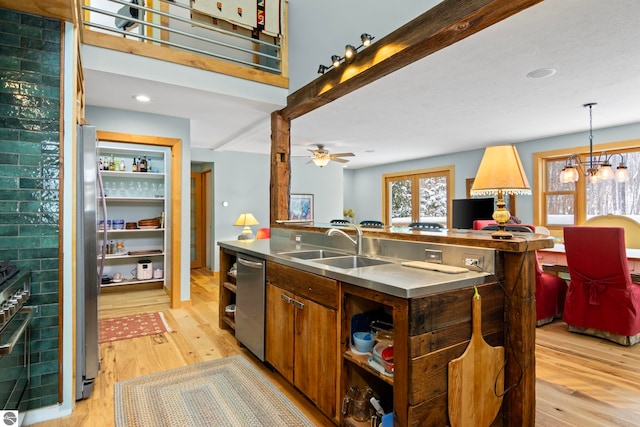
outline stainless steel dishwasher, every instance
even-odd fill
[[[236,295],[236,308],[235,319],[236,323],[235,336],[243,345],[262,361],[264,361],[265,343],[265,261],[242,254],[238,254],[237,258]]]

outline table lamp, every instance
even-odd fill
[[[250,213],[244,212],[246,213],[241,213],[237,220],[235,221],[234,226],[240,226],[244,227],[241,233],[238,237],[238,240],[253,240],[254,236],[250,227],[250,226],[259,224],[255,217]]]
[[[497,209],[492,216],[498,225],[498,231],[492,234],[493,239],[509,239],[514,236],[504,229],[512,214],[505,209],[504,194],[516,194],[527,195],[531,194],[530,186],[526,176],[515,146],[510,145],[492,146],[486,148],[472,187],[470,191],[470,195],[497,195]]]

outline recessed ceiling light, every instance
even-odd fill
[[[537,79],[542,78],[546,78],[552,76],[556,73],[556,70],[551,68],[540,68],[542,69],[537,69],[527,73],[527,77]]]
[[[152,99],[148,96],[143,94],[137,94],[139,95],[134,95],[134,99],[135,99],[139,102],[150,102],[151,100]]]

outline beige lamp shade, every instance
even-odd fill
[[[244,227],[241,233],[238,237],[238,240],[253,240],[253,235],[250,226],[254,225],[258,225],[259,223],[253,215],[254,214],[245,212],[240,215],[234,224],[234,226],[240,226]]]
[[[247,226],[258,225],[259,223],[253,215],[252,213],[242,213],[238,218],[234,224],[234,226]]]
[[[470,195],[494,195],[501,191],[505,194],[512,194],[531,195],[530,186],[517,152],[515,146],[511,145],[505,145],[503,146],[491,146],[486,148],[477,173],[470,191]]]

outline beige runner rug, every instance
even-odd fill
[[[116,427],[192,426],[196,427],[211,426],[238,427],[251,426],[279,427],[290,426],[314,426],[297,408],[248,361],[241,354],[230,357],[206,362],[115,383],[115,421]]]

